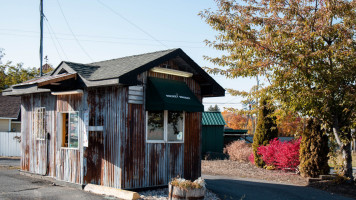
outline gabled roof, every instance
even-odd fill
[[[4,96],[0,93],[0,118],[7,118],[18,119],[20,110],[21,99],[20,97]]]
[[[77,63],[64,61],[52,72],[50,76],[57,76],[63,73],[77,74],[86,87],[100,86],[120,84],[125,85],[135,85],[140,84],[137,79],[138,75],[155,67],[167,61],[172,60],[179,64],[180,70],[189,72],[193,74],[192,78],[198,82],[201,86],[201,93],[203,97],[210,96],[225,96],[225,90],[208,74],[187,55],[179,48],[177,49],[172,49],[124,57],[121,58],[86,64]],[[15,88],[24,84],[27,85],[34,85],[38,87],[26,91],[29,93],[39,91],[47,91],[37,85],[39,82],[43,82],[42,78],[33,81],[13,86]],[[15,91],[13,93],[6,91],[7,95],[14,95]],[[15,94],[24,94],[21,91]]]
[[[221,113],[222,112],[203,112],[202,115],[202,125],[222,125],[222,126],[226,125],[225,121]]]

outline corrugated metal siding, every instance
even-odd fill
[[[226,125],[225,121],[221,113],[222,112],[203,112],[202,115],[202,125]]]
[[[121,163],[123,153],[125,147],[122,142],[125,135],[126,131],[127,98],[127,88],[121,87],[106,87],[102,88],[97,88],[89,89],[87,103],[90,111],[89,118],[89,126],[104,126],[104,132],[89,132],[89,144],[88,148],[85,148],[84,157],[84,183],[93,183],[117,188],[121,188],[121,182],[122,172]]]
[[[35,94],[27,95],[22,97],[21,114],[22,119],[23,123],[21,123],[22,149],[21,164],[21,168],[24,170],[40,174],[48,174],[53,176],[53,162],[54,158],[52,155],[53,149],[53,145],[55,142],[52,138],[54,137],[55,133],[53,124],[55,119],[55,97],[47,93],[43,93],[39,94]],[[37,140],[34,136],[33,132],[34,114],[35,109],[41,107],[45,107],[46,109],[45,117],[46,125],[46,131],[50,136],[50,141],[42,140]],[[48,162],[47,159],[47,149],[48,151]],[[48,141],[48,145],[46,144]]]
[[[202,155],[203,155],[208,152],[217,152],[221,153],[223,152],[224,140],[223,132],[224,130],[224,126],[222,125],[218,125],[220,126],[202,126]]]
[[[61,180],[80,184],[82,181],[81,168],[82,164],[81,160],[82,146],[82,133],[84,125],[82,120],[83,112],[83,106],[82,102],[83,94],[76,94],[72,95],[61,95],[57,96],[57,112],[79,111],[79,139],[78,141],[79,145],[79,149],[65,148],[61,148],[62,141],[62,137],[59,136],[63,133],[59,133],[57,128],[57,139],[55,157],[56,155],[56,177]]]
[[[22,119],[26,119],[26,123],[22,124],[24,142],[21,147],[26,151],[22,156],[22,169],[37,173],[43,172],[45,166],[44,155],[39,151],[46,147],[36,143],[32,136],[32,111],[36,106],[45,106],[49,116],[48,120],[50,137],[49,174],[59,179],[75,183],[93,183],[123,189],[138,188],[162,185],[167,185],[169,180],[178,175],[190,179],[195,179],[201,176],[200,162],[201,158],[201,113],[185,113],[185,143],[147,144],[145,140],[145,105],[128,104],[128,87],[116,86],[107,87],[89,88],[81,95],[53,96],[49,94],[33,94],[22,97]],[[79,111],[79,142],[80,146],[78,150],[65,148],[61,148],[61,136],[56,127],[58,123],[57,112]],[[148,72],[141,74],[138,78],[145,84],[148,76],[146,75],[184,81],[198,98],[201,102],[200,85],[192,79]],[[89,126],[103,126],[103,131],[89,132],[89,144],[88,148],[83,148],[82,137],[84,125],[83,120],[83,112],[89,109]],[[44,95],[42,101],[40,95]]]
[[[133,104],[128,104],[128,108],[126,126],[126,134],[124,134],[122,146],[125,148],[123,148],[122,167],[123,171],[122,178],[122,188],[133,188],[142,187],[145,183],[145,168],[146,164],[145,159],[146,150],[145,145],[145,116],[143,108],[143,105]]]

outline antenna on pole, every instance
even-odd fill
[[[40,0],[40,76],[44,75],[43,74],[42,70],[43,54],[43,15],[44,17],[43,10],[43,0]]]

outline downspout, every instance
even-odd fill
[[[9,124],[8,131],[11,132],[11,125],[12,119],[9,119]]]

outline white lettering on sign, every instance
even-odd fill
[[[174,95],[168,95],[167,93],[166,97],[171,98],[178,98],[179,97],[178,94]]]
[[[174,94],[176,95],[172,95],[166,94],[166,97],[171,98],[178,98],[190,100],[192,98],[185,96],[181,96],[177,94],[179,93]]]
[[[187,99],[190,100],[190,97],[184,96],[178,96],[183,99]]]

